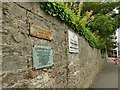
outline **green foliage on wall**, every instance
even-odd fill
[[[80,35],[82,35],[86,40],[87,42],[88,40],[89,45],[94,48],[100,48],[101,44],[100,42],[92,33],[86,26],[87,22],[89,18],[87,16],[81,17],[80,18],[81,5],[80,7],[81,3],[79,6],[79,14],[78,12],[76,16],[76,12],[75,14],[74,11],[68,8],[64,3],[56,2],[43,2],[45,3],[40,3],[40,7],[46,12],[50,14],[50,15],[58,18],[62,21],[63,21],[71,27],[74,31]]]

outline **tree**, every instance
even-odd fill
[[[117,46],[113,44],[116,43],[110,39],[111,35],[114,35],[117,28],[120,27],[120,17],[119,13],[116,13],[112,10],[116,8],[116,9],[120,10],[120,2],[105,2],[107,3],[99,2],[84,2],[82,5],[81,14],[80,12],[80,17],[83,18],[87,13],[89,18],[88,20],[87,18],[87,22],[85,21],[80,24],[82,25],[83,23],[87,29],[88,27],[90,31],[91,30],[94,34],[95,35],[96,35],[104,45],[101,46],[102,49],[103,47],[104,49],[105,45],[109,47],[106,48],[113,48],[111,47],[115,48]],[[78,2],[70,2],[66,4],[68,5],[67,6],[75,12],[77,12],[78,6],[79,5]],[[91,15],[89,12],[93,11]],[[87,24],[84,24],[85,22]]]
[[[120,27],[120,14],[119,16],[120,12],[120,1],[118,2],[105,2],[107,3],[101,2],[84,2],[83,7],[81,12],[81,16],[82,15],[87,11],[93,10],[93,12],[94,10],[93,15],[100,14],[104,15],[108,14],[112,16],[111,17],[116,19],[116,24],[117,22],[116,26],[117,24],[117,28]],[[117,11],[118,9],[118,13],[115,13],[115,11],[112,11],[116,8]]]
[[[95,18],[94,21],[88,23],[88,27],[90,27],[90,30],[94,33],[101,38],[105,39],[109,37],[111,35],[115,33],[116,29],[116,23],[115,19],[109,16],[110,15],[105,15],[98,14],[94,16],[96,17]]]
[[[93,14],[98,14],[99,13],[104,15],[110,13],[112,10],[113,12],[113,9],[120,6],[120,2],[105,2],[107,3],[101,2],[84,2],[82,10],[82,14],[83,14],[87,11],[93,10],[94,11]],[[118,9],[119,9],[119,8],[118,7]]]
[[[120,13],[120,2],[108,2],[104,3],[102,2],[85,2],[83,5],[82,11],[81,15],[85,15],[83,14],[87,11],[93,10],[94,20],[94,21],[89,20],[87,26],[88,27],[89,27],[92,32],[100,39],[103,44],[104,42],[104,45],[106,45],[108,49],[113,48],[117,47],[116,46],[116,42],[111,39],[110,37],[113,35],[115,35],[115,32],[118,27],[120,27],[120,17],[119,13],[116,13],[112,10],[116,8]],[[101,46],[104,47],[106,46]]]

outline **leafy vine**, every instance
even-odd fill
[[[87,15],[83,17],[80,17],[81,5],[80,3],[79,5],[79,9],[77,15],[74,13],[74,11],[67,7],[67,5],[63,3],[57,2],[44,2],[41,4],[40,2],[40,7],[46,12],[52,16],[55,17],[59,18],[62,22],[63,21],[71,27],[74,31],[80,35],[82,35],[86,40],[87,42],[88,40],[89,45],[94,48],[100,48],[101,44],[102,45],[98,39],[86,26],[88,19],[89,19]]]

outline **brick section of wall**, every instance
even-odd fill
[[[3,12],[3,29],[2,33],[3,47],[3,52],[2,69],[3,71],[2,76],[3,80],[2,81],[4,89],[6,87],[24,87],[35,88],[33,87],[40,88],[44,88],[44,87],[48,88],[53,87],[51,88],[58,87],[56,88],[73,87],[77,87],[81,88],[88,87],[92,81],[94,77],[99,71],[101,69],[104,62],[105,61],[101,60],[101,55],[99,50],[91,48],[84,38],[79,36],[79,54],[77,54],[69,53],[68,46],[68,30],[72,29],[66,25],[62,22],[57,19],[58,18],[52,17],[50,16],[40,9],[39,4],[40,3],[3,3],[3,8],[2,6]],[[33,45],[37,45],[48,46],[52,47],[54,65],[51,67],[38,70],[33,70],[32,67],[32,49]],[[52,38],[54,38],[50,41],[33,37],[29,35],[31,24],[35,24],[40,26],[44,26],[52,31]]]

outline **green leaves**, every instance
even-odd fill
[[[94,17],[95,15],[94,21],[88,23],[87,26],[88,27],[90,27],[90,31],[91,30],[93,34],[94,32],[97,37],[99,36],[99,40],[102,44],[103,42],[103,45],[100,45],[103,49],[106,43],[107,48],[114,49],[113,40],[108,37],[111,37],[109,36],[114,35],[116,30],[120,27],[120,14],[119,14],[120,12],[120,1],[118,2],[105,2],[107,3],[100,2],[102,3],[98,2],[84,2],[81,14],[84,15],[85,12],[88,11],[93,10]],[[119,11],[117,14],[116,11],[117,10]],[[113,9],[114,9],[116,8],[116,9],[114,12]],[[107,40],[107,38],[108,38],[111,40]]]
[[[88,42],[90,46],[95,48],[99,48],[100,44],[99,40],[96,38],[88,28],[86,28],[87,20],[88,19],[85,15],[83,18],[80,18],[80,12],[81,14],[82,5],[81,7],[78,3],[78,9],[79,7],[77,15],[76,14],[73,9],[75,8],[72,9],[72,10],[65,5],[64,3],[56,2],[45,2],[41,4],[40,2],[40,7],[46,12],[52,16],[57,17],[61,20],[65,22],[67,24],[77,33],[83,36]]]
[[[91,27],[91,30],[95,30],[91,32],[97,33],[95,34],[100,36],[101,39],[102,37],[104,39],[105,37],[105,39],[109,37],[111,34],[112,36],[114,32],[115,34],[116,27],[115,29],[115,24],[116,24],[113,18],[109,18],[111,17],[107,15],[96,14],[98,15],[95,15],[95,20],[92,22],[91,23],[89,26]]]

